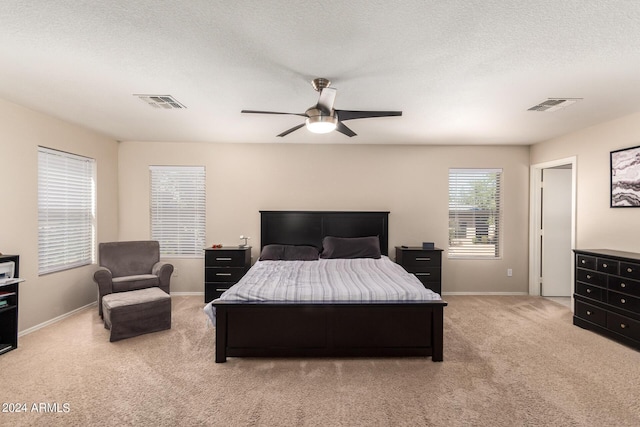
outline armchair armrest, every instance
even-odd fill
[[[152,274],[158,276],[159,280],[159,286],[162,290],[168,294],[170,294],[170,279],[173,272],[174,268],[172,264],[160,261],[154,264],[152,268]]]
[[[99,313],[102,317],[102,297],[109,294],[113,293],[113,289],[112,274],[110,270],[105,267],[98,267],[98,270],[94,274],[94,280],[98,286],[99,296],[98,303]]]

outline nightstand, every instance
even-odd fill
[[[205,248],[205,269],[204,274],[205,278],[204,289],[205,296],[204,299],[205,303],[217,298],[225,291],[240,280],[251,267],[251,247],[237,247]]]
[[[441,267],[442,249],[436,248],[427,250],[420,247],[404,247],[396,246],[396,263],[400,264],[406,271],[415,275],[423,284],[427,288],[441,295]]]

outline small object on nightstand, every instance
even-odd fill
[[[246,247],[248,243],[248,239],[250,239],[251,238],[243,235],[242,236],[241,234],[240,239],[244,241],[243,243],[238,246],[242,247]]]
[[[427,250],[433,250],[434,248],[434,243],[432,242],[423,242],[422,245],[422,249]]]

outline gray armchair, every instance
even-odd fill
[[[124,241],[122,242],[99,243],[99,268],[94,274],[94,280],[98,286],[99,297],[98,304],[100,317],[103,317],[102,297],[109,294],[154,287],[158,287],[169,295],[170,291],[170,278],[174,268],[170,263],[160,262],[159,241]]]

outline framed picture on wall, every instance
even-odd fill
[[[611,207],[640,207],[640,146],[617,150],[610,153],[611,185]]]

